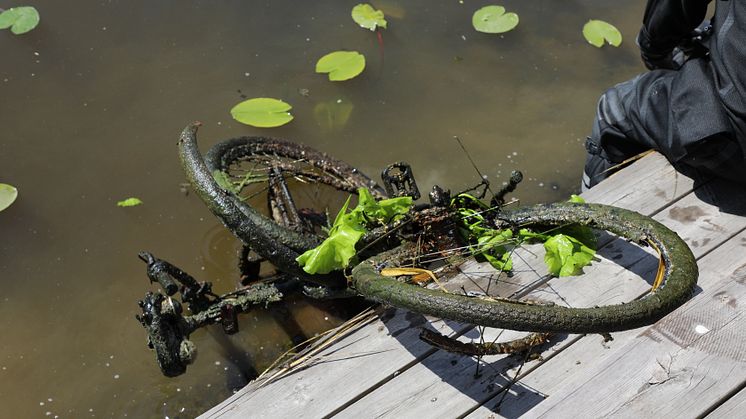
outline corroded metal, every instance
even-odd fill
[[[575,223],[611,232],[641,245],[652,243],[660,250],[665,269],[663,286],[640,299],[626,303],[599,307],[583,308],[528,304],[516,301],[478,299],[456,294],[448,294],[408,284],[380,275],[379,270],[388,265],[397,266],[399,255],[410,251],[414,244],[406,243],[400,248],[373,257],[357,265],[352,271],[352,286],[366,298],[421,313],[468,323],[514,330],[539,332],[598,333],[631,329],[655,322],[688,300],[694,291],[698,274],[696,262],[690,249],[676,233],[654,220],[635,212],[605,205],[561,203],[535,206],[502,213],[499,217],[499,227],[516,227],[541,224],[548,225],[561,225]]]
[[[377,270],[388,262],[392,254],[384,253],[358,265],[352,271],[352,287],[359,293],[369,299],[440,317],[478,324],[520,330],[546,332],[607,332],[632,328],[654,322],[688,299],[696,285],[697,268],[690,250],[677,235],[658,222],[634,212],[597,204],[550,204],[501,213],[498,217],[500,223],[512,228],[523,225],[576,223],[612,232],[640,244],[653,243],[660,251],[665,267],[665,282],[662,287],[644,298],[630,303],[593,308],[571,308],[474,299],[454,294],[447,294],[406,284],[379,275]],[[195,134],[198,125],[193,124],[186,128],[179,143],[182,164],[194,188],[214,213],[240,238],[282,270],[306,279],[319,281],[319,276],[304,274],[295,262],[296,251],[287,245],[293,238],[288,231],[257,213],[247,205],[245,211],[239,211],[232,195],[218,187],[197,151]],[[230,155],[230,147],[226,145],[222,155]],[[511,184],[517,184],[521,177],[516,174]]]
[[[178,142],[180,160],[188,180],[197,194],[205,203],[214,215],[220,219],[227,228],[259,254],[269,260],[284,272],[324,285],[338,284],[342,279],[339,274],[317,275],[310,275],[304,272],[295,260],[301,252],[316,246],[321,241],[310,235],[304,235],[279,225],[247,205],[240,205],[238,200],[232,193],[221,188],[213,178],[197,148],[196,135],[200,123],[192,123],[184,130]]]
[[[398,162],[390,165],[383,170],[381,176],[387,194],[392,197],[399,197],[408,196],[415,200],[419,199],[421,195],[413,175],[412,170],[410,165],[404,162]]]
[[[281,301],[283,293],[275,284],[256,284],[245,288],[229,296],[217,297],[209,302],[205,308],[191,315],[184,316],[181,303],[174,298],[150,292],[139,303],[143,314],[135,316],[148,333],[148,346],[156,351],[156,359],[163,374],[172,377],[183,374],[196,357],[196,346],[187,338],[197,329],[213,323],[220,323],[228,334],[238,332],[237,315],[250,310],[253,306],[260,305],[266,306],[271,303]]]
[[[143,313],[138,318],[148,332],[150,346],[155,349],[158,362],[165,375],[172,376],[182,374],[197,352],[188,338],[191,332],[204,325],[220,322],[227,334],[237,331],[236,316],[256,305],[280,301],[286,289],[300,289],[312,298],[336,298],[360,295],[370,300],[440,317],[474,324],[540,333],[516,342],[512,349],[540,343],[547,333],[604,333],[638,327],[656,321],[686,301],[693,292],[697,277],[697,267],[691,251],[675,233],[650,218],[631,211],[597,204],[559,204],[541,205],[505,212],[497,208],[484,215],[499,228],[517,229],[525,226],[578,224],[612,232],[641,245],[650,244],[658,250],[665,269],[663,285],[644,297],[630,303],[588,308],[572,308],[499,299],[480,299],[423,288],[380,275],[381,269],[415,261],[421,252],[437,252],[446,259],[455,257],[450,251],[459,245],[452,211],[444,190],[432,192],[433,205],[418,206],[406,218],[368,232],[358,243],[358,256],[362,259],[373,256],[354,267],[348,279],[340,272],[323,275],[311,275],[304,272],[295,260],[299,254],[318,245],[320,239],[308,229],[296,228],[306,216],[294,205],[284,182],[285,174],[349,192],[366,186],[377,200],[386,196],[380,186],[352,167],[310,148],[280,140],[257,137],[244,137],[217,144],[202,158],[197,148],[196,133],[200,123],[193,123],[183,131],[178,143],[181,164],[193,189],[209,208],[246,246],[242,252],[241,273],[248,278],[258,279],[258,261],[267,259],[283,274],[284,282],[256,283],[229,295],[217,296],[210,291],[210,282],[198,282],[179,269],[144,252],[140,256],[148,265],[148,276],[171,296],[178,289],[193,315],[183,316],[180,302],[172,298],[150,293],[140,303]],[[265,217],[231,191],[223,190],[214,179],[214,170],[226,171],[233,163],[258,158],[271,163],[270,196],[284,196],[285,204],[276,220]],[[499,207],[505,194],[513,190],[522,177],[516,171],[507,185],[492,202]],[[480,352],[511,349],[495,346],[463,349]],[[417,185],[411,177],[393,192],[397,193]],[[292,161],[301,161],[319,171],[299,169]],[[259,254],[260,259],[247,260],[249,248]],[[429,336],[436,343],[453,345],[453,342]]]
[[[551,334],[545,333],[532,333],[524,337],[505,342],[463,342],[428,329],[423,328],[419,336],[420,339],[437,348],[450,352],[473,356],[480,356],[502,354],[511,354],[530,351],[535,348],[547,342]]]

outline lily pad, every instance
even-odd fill
[[[11,28],[11,32],[17,35],[23,34],[29,32],[37,26],[40,20],[39,12],[33,7],[27,6],[11,8],[0,13],[0,29]]]
[[[343,101],[340,99],[321,102],[316,104],[313,111],[316,122],[325,132],[330,132],[343,129],[347,123],[352,113],[354,106],[350,101]]]
[[[293,107],[285,102],[277,99],[269,98],[254,98],[239,103],[232,108],[230,112],[233,118],[241,123],[256,127],[268,128],[281,126],[291,121],[293,117],[288,111]]]
[[[117,206],[122,207],[129,207],[141,205],[144,203],[139,199],[134,197],[131,197],[124,200],[117,202]]]
[[[585,38],[589,43],[599,48],[602,47],[605,41],[612,46],[617,47],[622,43],[622,36],[619,30],[612,25],[604,21],[598,20],[589,20],[584,26],[582,31]]]
[[[330,81],[344,81],[355,77],[361,73],[365,67],[365,57],[356,51],[335,51],[324,56],[318,60],[315,70],[318,73],[328,73],[328,77]]]
[[[0,211],[1,211],[7,208],[16,200],[18,193],[17,189],[11,185],[5,184],[0,183]]]
[[[405,17],[407,12],[403,5],[397,0],[371,0],[371,5],[375,8],[380,10],[388,17],[395,19],[402,19]]]
[[[473,26],[477,31],[485,33],[502,33],[507,32],[515,28],[519,22],[519,18],[517,14],[512,12],[506,13],[504,7],[496,5],[489,5],[478,10],[473,14],[472,21]]]
[[[382,11],[374,9],[370,4],[365,3],[359,4],[353,7],[351,14],[354,21],[364,28],[372,31],[376,31],[377,27],[387,28],[387,22],[384,17],[384,13]]]

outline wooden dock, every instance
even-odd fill
[[[489,356],[481,359],[477,377],[477,359],[435,350],[418,339],[419,328],[426,325],[445,334],[456,333],[465,341],[479,338],[478,330],[466,325],[429,318],[402,310],[386,309],[314,356],[308,365],[270,383],[257,380],[201,416],[205,418],[301,418],[334,417],[349,418],[395,417],[399,418],[598,417],[746,417],[746,188],[718,180],[689,177],[677,172],[659,154],[650,154],[583,195],[587,201],[624,207],[651,216],[673,229],[689,244],[698,261],[700,272],[696,296],[655,325],[613,334],[609,343],[600,335],[559,335],[539,349],[540,358],[526,361],[521,356]],[[600,260],[586,269],[593,280],[549,279],[545,273],[524,267],[524,263],[541,257],[529,250],[516,257],[515,275],[500,286],[500,292],[575,306],[591,306],[630,300],[646,292],[657,268],[658,258],[621,240],[607,240],[598,251]],[[464,269],[468,283],[493,274],[489,267],[474,263]],[[489,329],[483,331],[485,339],[507,340],[524,335],[518,332]]]

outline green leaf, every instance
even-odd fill
[[[501,252],[503,253],[498,253],[497,256],[493,256],[493,254],[487,253],[481,253],[490,264],[494,268],[499,271],[506,272],[512,270],[512,260],[508,251]]]
[[[549,239],[543,244],[546,251],[545,262],[551,274],[560,277],[576,275],[580,273],[583,267],[589,264],[592,260],[596,251],[586,246],[578,240],[570,236],[563,234],[557,234]]]
[[[143,203],[140,199],[133,197],[117,202],[117,206],[122,207],[129,207],[136,206],[144,204]]]
[[[0,211],[2,211],[9,207],[12,203],[16,200],[18,193],[17,189],[13,186],[6,184],[0,183]]]
[[[511,230],[506,229],[504,230],[492,230],[488,233],[477,238],[477,248],[471,252],[476,256],[482,256],[496,269],[502,271],[508,271],[512,269],[512,262],[508,248],[504,246],[513,242],[513,235]]]
[[[377,201],[366,188],[358,188],[359,197],[357,207],[347,213],[350,200],[349,197],[335,218],[333,225],[329,230],[329,236],[319,246],[304,253],[295,259],[305,271],[311,274],[321,273],[322,274],[347,267],[350,261],[356,254],[355,246],[357,242],[367,230],[366,226],[372,224],[387,223],[408,212],[412,204],[412,197],[401,197]]]
[[[590,227],[584,226],[577,224],[571,224],[555,230],[555,233],[559,234],[563,234],[571,237],[577,240],[588,248],[595,249],[597,245],[597,237],[593,231]]]
[[[355,77],[361,73],[365,67],[365,57],[356,51],[335,51],[324,56],[318,60],[315,70],[318,73],[328,73],[328,77],[330,81],[344,81]]]
[[[316,122],[324,131],[329,132],[339,130],[344,128],[350,117],[354,108],[354,105],[348,101],[336,100],[317,103],[314,107],[313,111]]]
[[[618,29],[612,25],[604,21],[598,20],[589,20],[584,26],[582,31],[585,38],[589,43],[599,48],[603,46],[604,40],[614,47],[618,47],[622,41],[622,36]]]
[[[487,33],[502,33],[507,32],[515,28],[519,22],[519,16],[515,13],[505,13],[505,8],[497,5],[489,5],[478,10],[473,14],[472,21],[473,26],[477,31]]]
[[[324,274],[346,267],[356,252],[355,245],[366,231],[361,225],[350,222],[342,222],[334,228],[330,236],[323,241],[322,244],[301,254],[296,260],[303,268],[306,273],[313,274],[319,273]]]
[[[373,31],[375,31],[377,27],[387,28],[387,22],[384,18],[384,14],[382,11],[376,10],[369,4],[365,3],[363,4],[359,4],[353,7],[351,14],[354,21],[364,28]]]
[[[236,185],[232,183],[228,175],[224,172],[216,169],[212,173],[214,179],[219,186],[224,190],[232,193],[236,195],[240,192]]]
[[[33,7],[25,6],[23,7],[16,7],[6,10],[0,14],[0,29],[11,28],[11,32],[17,35],[23,34],[29,32],[37,26],[40,20],[39,12]]]
[[[412,204],[412,198],[407,196],[385,199],[377,202],[366,188],[358,188],[359,201],[358,205],[354,211],[362,211],[366,220],[380,224],[385,224],[408,212]]]
[[[254,98],[239,103],[232,108],[230,112],[233,118],[240,122],[251,126],[265,128],[281,126],[291,121],[293,117],[288,111],[293,107],[282,100],[270,98]]]

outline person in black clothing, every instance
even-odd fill
[[[716,0],[715,14],[708,26],[704,20],[710,0],[648,0],[642,27],[637,39],[643,62],[650,71],[610,89],[600,98],[591,136],[586,141],[587,159],[583,176],[583,190],[592,187],[612,173],[616,165],[648,149],[658,150],[671,162],[746,184],[746,0]]]

